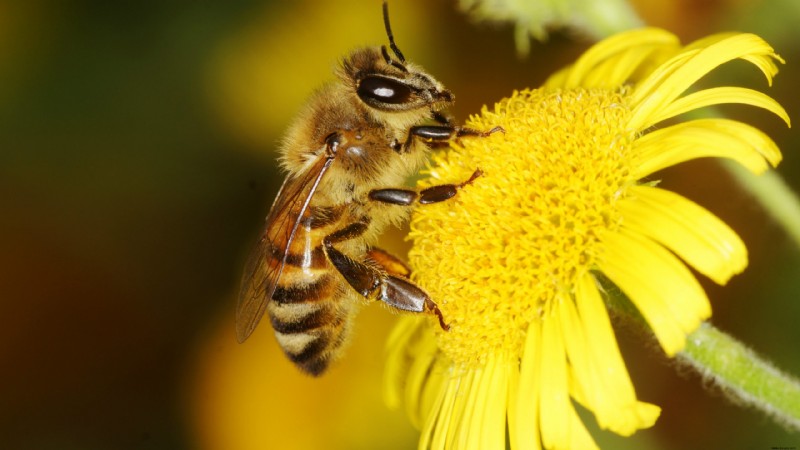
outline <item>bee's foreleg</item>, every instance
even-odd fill
[[[353,223],[323,238],[324,250],[328,259],[353,289],[366,298],[375,298],[397,309],[414,312],[429,312],[435,314],[444,330],[448,330],[449,326],[445,323],[442,313],[427,293],[410,281],[402,276],[391,275],[397,268],[383,266],[387,260],[372,259],[373,265],[364,264],[345,255],[334,247],[335,243],[355,238],[363,234],[367,230],[368,222],[363,221]],[[398,262],[400,261],[384,252],[384,256]]]
[[[504,132],[503,127],[497,126],[487,131],[482,131],[464,127],[447,124],[441,125],[428,125],[414,126],[410,128],[405,143],[398,142],[392,145],[394,151],[407,151],[416,138],[434,147],[437,147],[445,144],[452,140],[467,136],[486,137],[496,132]],[[437,115],[434,120],[448,120],[442,115]]]
[[[447,200],[455,196],[458,190],[471,183],[484,173],[478,168],[473,173],[468,180],[457,184],[445,184],[433,186],[422,190],[418,192],[414,190],[395,188],[378,189],[370,191],[369,196],[371,200],[394,205],[407,206],[411,205],[416,201],[422,204],[428,204],[435,203]]]

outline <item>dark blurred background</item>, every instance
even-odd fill
[[[273,159],[280,134],[313,87],[328,79],[336,59],[356,45],[385,43],[379,0],[344,1],[108,2],[0,0],[0,409],[0,449],[335,449],[414,448],[417,435],[402,413],[385,410],[380,395],[383,340],[396,317],[375,306],[363,312],[349,356],[326,377],[315,381],[300,374],[282,356],[267,326],[244,345],[234,343],[233,312],[241,267],[282,178]],[[724,288],[705,283],[715,309],[713,322],[790,372],[800,375],[798,246],[712,161],[695,161],[664,173],[664,183],[717,213],[741,234],[751,251],[751,267]],[[405,55],[428,69],[458,95],[454,116],[461,120],[517,88],[538,86],[548,74],[575,58],[589,44],[574,33],[554,33],[546,43],[535,43],[527,60],[516,57],[511,27],[474,24],[449,1],[398,0],[391,3],[394,33]],[[640,398],[664,408],[656,427],[626,439],[598,432],[599,442],[607,448],[761,448],[800,446],[800,439],[756,412],[740,408],[639,342],[639,335],[623,327],[619,337]],[[755,31],[765,37],[787,61],[769,92],[796,118],[800,7],[793,1],[718,0],[702,1],[638,1],[637,8],[646,22],[675,31],[685,42],[721,30]],[[733,108],[731,114],[755,124],[775,138],[786,156],[778,171],[797,191],[799,163],[795,134],[761,110]],[[767,89],[754,68],[740,72],[723,70],[703,80]],[[401,230],[390,232],[382,246],[404,252]]]

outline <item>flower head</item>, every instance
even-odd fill
[[[387,393],[390,404],[402,401],[422,433],[420,448],[504,448],[507,434],[513,449],[558,448],[591,448],[595,445],[573,408],[574,400],[593,413],[601,427],[625,436],[655,423],[660,408],[638,400],[620,354],[598,282],[602,275],[622,290],[641,313],[667,355],[672,356],[683,348],[686,336],[711,314],[709,300],[687,265],[721,285],[748,265],[746,248],[734,231],[702,207],[647,180],[655,171],[694,158],[710,156],[732,158],[757,174],[780,162],[781,154],[769,137],[746,123],[720,118],[690,120],[666,126],[661,122],[697,108],[725,103],[743,103],[763,108],[790,122],[783,108],[768,96],[746,88],[718,87],[684,93],[701,77],[724,62],[740,58],[757,66],[771,82],[780,59],[762,39],[750,34],[715,35],[682,48],[673,35],[654,28],[623,33],[593,46],[572,66],[554,75],[541,89],[519,91],[468,121],[467,126],[481,130],[501,125],[507,132],[482,139],[465,139],[434,159],[423,186],[465,181],[477,167],[485,174],[448,202],[418,208],[412,220],[410,262],[417,280],[437,301],[451,328],[445,333],[428,319],[403,318],[388,343]]]

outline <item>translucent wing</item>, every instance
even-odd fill
[[[283,271],[290,246],[303,216],[307,209],[321,179],[334,159],[333,154],[320,159],[308,170],[299,176],[290,176],[286,178],[267,217],[265,228],[258,243],[249,257],[245,267],[236,313],[236,326],[237,338],[240,343],[245,341],[254,331],[264,314],[268,303],[272,297]]]

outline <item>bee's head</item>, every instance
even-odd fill
[[[407,113],[405,115],[429,116],[432,111],[440,109],[454,102],[454,95],[438,81],[418,66],[408,62],[395,43],[389,22],[387,5],[384,1],[383,7],[385,27],[389,41],[389,49],[385,46],[360,49],[353,52],[343,61],[340,75],[354,90],[359,100],[372,109],[375,114],[386,117],[385,113]],[[394,56],[389,54],[390,48]]]
[[[441,83],[423,71],[410,64],[401,64],[392,60],[383,64],[376,64],[371,71],[361,73],[356,80],[356,92],[360,100],[370,107],[385,112],[404,112],[422,109],[437,109],[453,102],[454,98],[451,92],[444,88]],[[381,48],[385,55],[385,47]]]

